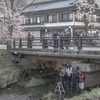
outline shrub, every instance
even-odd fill
[[[11,74],[13,72],[13,68],[9,67],[9,68],[0,69],[0,75],[4,75]]]
[[[28,82],[30,83],[27,83],[27,87],[33,87],[38,86],[46,84],[45,83],[43,79],[39,79],[33,78]]]
[[[51,91],[47,94],[44,94],[43,99],[47,99],[46,100],[50,98],[51,97],[55,96],[55,93],[54,95]]]

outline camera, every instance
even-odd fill
[[[67,67],[67,64],[62,64],[62,67]]]

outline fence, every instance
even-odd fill
[[[27,48],[36,49],[34,48],[43,49],[64,49],[64,48],[68,49],[68,47],[72,47],[77,46],[80,51],[82,48],[83,47],[100,47],[100,37],[94,37],[90,36],[92,37],[86,36],[88,37],[71,36],[63,36],[61,37],[52,37],[54,38],[50,37],[41,38],[39,37],[35,37],[34,40],[28,39],[24,37],[20,38],[14,38],[13,41],[13,46],[11,47],[16,48],[24,48],[29,49]]]

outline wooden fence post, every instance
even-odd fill
[[[60,49],[62,49],[62,37],[60,35]]]
[[[20,42],[19,47],[20,48],[22,48],[22,40],[21,37],[19,41],[20,41],[19,44]]]
[[[42,49],[44,49],[44,37],[42,37]]]
[[[15,48],[15,37],[13,40],[13,48]]]
[[[29,40],[27,38],[27,50],[29,47]]]

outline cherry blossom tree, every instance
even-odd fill
[[[7,47],[7,55],[8,53],[7,57],[10,58],[11,57],[10,53],[11,55],[11,46],[12,38],[14,37],[12,37],[14,33],[19,34],[21,34],[23,30],[23,25],[22,27],[23,20],[26,18],[22,15],[21,15],[20,11],[18,11],[17,7],[13,10],[14,9],[10,9],[9,6],[8,8],[6,2],[3,0],[2,1],[1,3],[0,1],[0,10],[1,8],[0,14],[3,15],[0,19],[0,40],[4,41],[3,42],[8,44]]]
[[[23,8],[24,7],[32,3],[38,1],[36,0],[29,0],[31,1],[27,3],[27,1],[25,4],[25,0],[0,0],[0,15],[2,15],[0,18],[0,40],[4,42],[5,43],[7,43],[7,54],[6,52],[8,60],[11,56],[11,46],[12,42],[13,34],[22,34],[23,32],[23,28],[22,23],[23,25],[23,20],[25,20],[25,16],[23,15],[21,15],[21,11]],[[22,8],[22,6],[23,2],[24,4]],[[45,0],[41,0],[41,2],[43,1]]]

